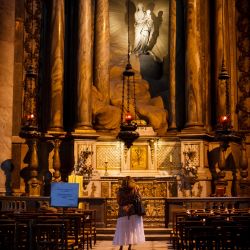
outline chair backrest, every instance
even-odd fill
[[[67,225],[62,220],[54,221],[50,220],[52,221],[45,221],[45,223],[37,223],[35,222],[32,226],[32,247],[37,246],[38,248],[45,249],[67,249]]]
[[[16,227],[16,223],[11,221],[7,222],[8,221],[0,221],[0,249],[7,249],[14,250],[16,246],[16,231],[17,233]]]

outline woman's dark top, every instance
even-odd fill
[[[117,195],[117,199],[119,207],[118,213],[118,217],[121,217],[128,216],[136,214],[135,211],[133,204],[136,195],[140,195],[134,190],[136,189],[131,189],[122,187],[120,188],[119,189]]]

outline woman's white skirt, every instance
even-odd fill
[[[118,218],[116,228],[116,230],[113,241],[113,245],[117,245],[121,246],[122,245],[137,244],[145,242],[145,237],[144,233],[143,220],[142,216],[135,215],[131,215],[130,217],[126,216]]]

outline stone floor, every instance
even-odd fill
[[[132,246],[132,250],[156,250],[171,249],[168,245],[166,241],[146,241],[145,243],[137,245]],[[119,250],[119,247],[115,246],[112,245],[112,241],[98,241],[94,247],[93,246],[93,250]],[[127,246],[122,249],[127,250],[128,247]]]

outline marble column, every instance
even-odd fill
[[[224,2],[225,8],[224,6],[225,12],[225,44],[224,49],[225,53],[226,65],[230,78],[228,82],[229,90],[229,100],[230,104],[229,107],[229,111],[231,115],[231,124],[236,131],[238,128],[238,115],[235,111],[235,107],[237,106],[238,100],[238,88],[240,85],[239,80],[238,82],[239,72],[235,69],[237,69],[237,60],[239,56],[237,49],[237,39],[239,38],[239,34],[237,34],[237,25],[235,25],[237,22],[238,13],[236,9],[236,5],[234,0],[225,1]],[[250,36],[248,36],[248,43],[250,39]],[[250,66],[248,71],[250,73]]]
[[[95,34],[94,39],[95,43],[94,50],[94,84],[101,93],[102,93],[105,103],[109,104],[110,93],[109,76],[109,71],[110,49],[110,44],[109,37],[110,39],[109,24],[109,0],[96,0],[95,23]]]
[[[170,68],[169,72],[170,86],[169,84],[170,90],[169,88],[170,100],[170,118],[168,131],[173,131],[177,130],[176,121],[176,0],[171,0],[170,3],[170,22],[169,26],[170,30],[170,43],[169,41],[170,64],[169,68]]]
[[[0,114],[1,112],[0,121],[0,164],[7,160],[12,158],[12,120],[13,100],[14,68],[14,53],[15,31],[15,1],[5,0],[0,0],[0,65]],[[5,193],[6,191],[5,185],[6,177],[2,169],[0,167],[0,193]]]
[[[93,62],[93,51],[92,18],[92,0],[78,0],[78,30],[77,53],[77,122],[75,132],[84,133],[94,132],[92,125],[92,86],[93,76],[92,72]]]
[[[199,41],[199,22],[198,18],[199,6],[198,7],[199,1],[197,0],[186,0],[186,46],[185,69],[186,83],[185,87],[186,103],[186,120],[185,129],[198,130],[203,130],[204,126],[203,124],[202,95],[202,82],[200,74],[201,70],[200,54]]]
[[[211,30],[210,21],[210,2],[209,0],[205,0],[201,2],[200,18],[201,32],[200,36],[202,37],[202,42],[200,39],[201,48],[202,68],[201,73],[203,81],[202,91],[203,93],[203,103],[204,117],[204,121],[205,127],[207,131],[211,131],[212,130],[211,121],[211,87],[211,55],[210,28]]]
[[[63,96],[64,74],[64,39],[65,23],[64,4],[64,0],[53,0],[52,3],[51,26],[51,40],[50,63],[50,83],[51,87],[50,112],[49,131],[63,131]]]

